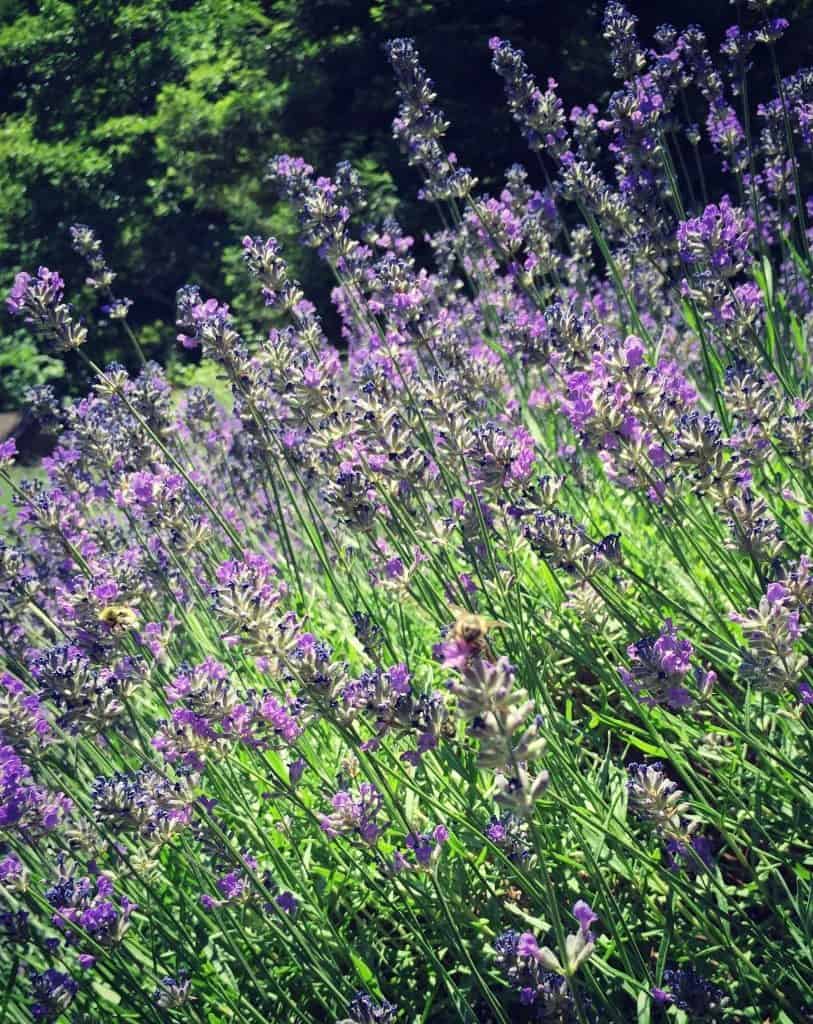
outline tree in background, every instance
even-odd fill
[[[381,46],[390,36],[414,35],[453,126],[451,140],[488,188],[494,188],[508,164],[527,158],[523,143],[504,114],[500,83],[488,70],[487,38],[497,34],[521,44],[539,77],[557,77],[567,104],[584,103],[613,87],[600,39],[600,5],[590,1],[564,5],[528,0],[442,0],[435,2],[336,0],[135,0],[129,4],[107,0],[0,0],[0,286],[7,286],[17,269],[45,264],[64,272],[70,292],[78,296],[87,268],[71,247],[69,225],[78,222],[93,226],[118,277],[116,289],[134,300],[131,316],[149,355],[179,360],[172,328],[175,288],[190,280],[212,295],[238,294],[240,237],[246,233],[274,234],[291,244],[297,227],[264,180],[266,160],[283,149],[296,152],[327,173],[340,158],[353,161],[379,210],[394,210],[396,193],[414,197],[417,183],[410,169],[403,170],[391,138],[394,88]],[[62,373],[62,364],[36,353],[6,319],[0,332],[0,407],[18,405],[25,387]],[[133,359],[117,323],[98,319],[96,298],[87,288],[77,301],[82,313],[97,320],[92,353],[97,360]],[[289,244],[285,254],[324,315],[330,318],[329,279],[310,253]],[[699,21],[715,46],[737,11],[728,4],[684,0],[679,19]],[[804,16],[809,0],[796,2],[787,67],[804,60]],[[643,34],[675,15],[673,3],[631,3],[641,17]],[[415,201],[401,204],[397,212],[407,230],[417,231],[421,218]],[[83,386],[80,369],[69,364],[66,386]]]

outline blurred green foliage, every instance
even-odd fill
[[[0,339],[0,409],[15,409],[23,406],[27,389],[38,385],[60,381],[64,378],[65,368],[62,360],[39,350],[35,339],[24,329],[14,329],[4,334]]]
[[[283,242],[294,242],[297,224],[263,182],[267,158],[283,150],[301,154],[326,174],[345,157],[359,166],[379,211],[394,209],[396,194],[403,199],[397,215],[418,238],[425,215],[414,201],[417,179],[401,162],[389,132],[396,101],[381,44],[394,35],[414,35],[452,125],[449,142],[490,188],[509,164],[528,156],[504,108],[501,83],[490,71],[487,38],[497,33],[523,46],[538,78],[557,77],[567,105],[600,99],[612,86],[600,33],[602,3],[585,0],[566,5],[534,0],[366,0],[41,0],[0,0],[0,287],[6,288],[17,270],[44,264],[60,271],[81,312],[91,316],[94,298],[82,285],[85,267],[69,247],[69,224],[89,223],[103,241],[108,259],[119,275],[114,290],[136,300],[130,317],[151,354],[170,362],[191,357],[176,352],[172,325],[175,288],[189,280],[247,313],[238,296],[246,292],[238,242],[244,233],[276,234]],[[5,318],[0,323],[0,407],[14,407],[25,387],[59,375],[55,361],[39,356]],[[687,0],[679,4],[631,2],[646,36],[660,21],[701,22],[715,45],[736,13],[729,5]],[[330,280],[311,252],[288,245],[293,268],[328,320]],[[118,325],[101,323],[92,333],[93,357],[132,359]],[[792,37],[789,69],[806,60],[808,28]],[[65,386],[82,387],[80,368],[69,359]],[[810,12],[810,0],[796,0],[791,14]]]

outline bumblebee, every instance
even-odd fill
[[[112,631],[121,632],[134,628],[138,620],[136,612],[131,608],[125,605],[112,604],[104,607],[99,613],[98,620],[109,626]]]
[[[456,617],[450,633],[454,639],[465,643],[474,649],[478,656],[484,656],[491,661],[495,660],[487,641],[487,635],[492,629],[505,628],[508,624],[498,620],[494,620],[469,611],[465,609],[453,607]]]

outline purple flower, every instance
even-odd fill
[[[772,583],[766,588],[765,596],[768,602],[772,604],[783,601],[788,595],[787,588],[781,583]]]
[[[485,834],[492,842],[499,845],[504,842],[507,836],[507,830],[501,819],[494,819],[487,828]]]
[[[466,197],[477,182],[467,169],[457,167],[455,154],[445,152],[439,141],[445,133],[447,125],[442,112],[435,104],[436,96],[432,83],[421,65],[413,40],[401,38],[390,40],[385,47],[385,52],[395,75],[400,103],[397,115],[393,122],[393,134],[399,140],[410,164],[419,166],[425,178],[425,183],[420,196],[431,201]]]
[[[274,899],[277,904],[284,912],[292,915],[296,913],[298,909],[298,902],[291,892],[282,892]]]
[[[626,339],[624,343],[623,351],[627,366],[633,368],[642,365],[644,361],[645,347],[641,339],[634,335],[630,335]]]
[[[244,259],[249,271],[261,284],[263,297],[267,306],[278,306],[283,310],[293,309],[301,299],[301,294],[296,283],[289,278],[286,264],[280,253],[280,246],[274,238],[263,239],[259,237],[245,236],[242,241]]]
[[[668,1002],[687,1012],[692,1019],[702,1019],[721,1008],[724,992],[701,975],[693,968],[667,968],[663,975],[663,989],[658,991],[662,992]]]
[[[189,1001],[191,997],[191,983],[185,971],[179,971],[175,977],[168,976],[161,979],[152,996],[154,1004],[161,1010],[171,1010],[183,1008]]]
[[[448,841],[449,835],[447,828],[443,825],[438,825],[429,833],[409,833],[406,837],[405,842],[407,849],[406,853],[397,852],[394,862],[395,871],[401,871],[414,866],[427,868],[434,864],[440,856],[441,847]],[[410,854],[414,859],[414,865],[409,860]]]
[[[503,80],[509,108],[531,150],[548,151],[553,157],[559,157],[571,147],[566,127],[566,117],[562,101],[556,93],[557,83],[552,79],[548,79],[548,88],[543,92],[538,86],[529,71],[522,51],[513,47],[510,43],[495,36],[489,40],[489,47],[492,52],[492,67]]]
[[[765,21],[762,25],[758,27],[754,33],[754,37],[757,42],[771,44],[776,42],[782,37],[789,27],[789,23],[787,19],[783,18],[773,18]]]
[[[33,783],[30,770],[11,746],[1,746],[0,751],[0,829],[16,829],[25,834],[34,835],[51,830],[62,824],[73,808],[72,801],[62,793],[54,793]]]
[[[235,870],[227,874],[219,879],[216,884],[218,889],[226,901],[233,901],[239,899],[246,891],[247,882],[240,871]]]
[[[692,697],[684,683],[690,671],[690,659],[694,649],[688,640],[680,639],[670,619],[666,620],[658,636],[643,638],[628,646],[628,654],[632,664],[630,669],[620,668],[619,673],[622,680],[643,702],[651,705],[666,704],[674,710],[686,709],[692,702]]]
[[[394,1022],[397,1006],[385,1000],[377,1002],[365,992],[358,992],[349,1003],[348,1007],[349,1019],[356,1024],[390,1024]]]
[[[667,839],[665,845],[668,867],[672,870],[676,871],[682,868],[692,873],[696,873],[701,870],[698,859],[709,868],[712,863],[712,844],[707,836],[694,836],[689,839],[679,839],[673,836]]]
[[[472,658],[479,657],[482,652],[481,644],[468,642],[463,637],[454,637],[434,645],[433,650],[433,655],[445,668],[464,669]]]
[[[516,946],[516,955],[522,957],[529,957],[534,959],[538,958],[540,952],[540,948],[535,937],[532,933],[527,932],[520,935]]]
[[[410,692],[411,688],[409,682],[410,674],[405,664],[399,664],[392,666],[388,669],[388,676],[389,682],[394,692],[400,695],[404,695]]]
[[[26,272],[20,272],[16,275],[14,283],[6,299],[6,304],[9,312],[13,315],[19,315],[24,311],[27,294],[32,279],[30,274]]]
[[[112,881],[106,876],[100,874],[94,878],[77,876],[61,864],[57,882],[46,891],[46,897],[55,910],[51,920],[53,925],[62,933],[67,944],[74,946],[83,941],[81,933],[72,929],[75,925],[91,937],[96,945],[111,946],[121,942],[128,928],[130,917],[137,905],[124,896],[116,898]],[[82,967],[86,969],[93,964],[83,963]]]
[[[21,317],[39,334],[45,337],[54,347],[56,351],[67,351],[81,346],[87,340],[87,331],[73,316],[70,308],[63,300],[64,282],[59,275],[45,267],[39,267],[36,278],[25,272],[19,273],[7,298],[7,308],[12,315]]]
[[[11,889],[24,887],[26,883],[27,871],[15,853],[11,853],[0,859],[0,886],[6,887]]]
[[[715,149],[724,154],[731,160],[738,152],[744,141],[744,135],[739,118],[733,108],[726,103],[718,102],[710,106],[706,124],[710,140]],[[740,163],[744,158],[743,154],[737,156],[735,167],[739,167]]]
[[[679,254],[685,263],[692,265],[701,263],[721,276],[730,276],[742,270],[751,260],[751,247],[754,236],[754,224],[751,216],[742,209],[732,205],[728,196],[724,196],[718,204],[709,204],[700,216],[680,223],[677,232]]]
[[[15,911],[0,911],[0,933],[9,945],[26,946],[32,939],[29,915],[24,909]]]
[[[0,695],[5,690],[7,695],[4,702],[0,703],[0,734],[15,745],[21,751],[31,752],[41,748],[53,740],[53,724],[37,694],[27,690],[20,680],[7,673],[0,675]]]
[[[593,911],[591,907],[583,900],[578,900],[574,906],[572,912],[579,924],[580,929],[591,942],[592,940],[592,934],[589,927],[599,918]]]
[[[639,43],[636,32],[637,18],[622,3],[610,0],[605,7],[603,22],[603,34],[611,49],[611,59],[613,70],[618,78],[633,78],[645,66],[646,56]]]
[[[529,857],[530,849],[527,826],[520,818],[509,812],[507,812],[498,818],[492,818],[485,832],[486,837],[493,843],[504,850],[509,860],[520,862]]]
[[[33,999],[30,1012],[35,1021],[49,1022],[56,1021],[70,1006],[78,990],[78,983],[68,975],[51,968],[40,973],[30,972],[29,978]]]
[[[357,835],[367,844],[374,846],[381,832],[381,827],[376,820],[382,806],[382,797],[371,783],[362,783],[356,797],[346,791],[340,791],[331,798],[333,814],[318,816],[322,830],[332,839],[344,835]]]
[[[183,330],[177,336],[177,340],[184,348],[193,349],[205,343],[217,352],[217,345],[223,343],[223,336],[229,328],[231,317],[228,306],[219,304],[217,300],[213,298],[203,301],[197,286],[186,285],[177,290],[176,297],[176,325]]]
[[[17,453],[16,439],[11,437],[0,443],[0,468],[6,468],[11,465]]]
[[[775,582],[768,585],[764,594],[756,608],[749,608],[745,614],[731,613],[730,618],[741,625],[746,645],[743,651],[739,671],[743,678],[749,680],[758,688],[779,692],[797,687],[808,662],[807,656],[796,649],[807,621],[801,618],[799,603],[784,582]]]

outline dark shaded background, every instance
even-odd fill
[[[172,326],[175,288],[190,280],[247,315],[255,315],[238,252],[243,233],[276,234],[285,241],[296,272],[331,326],[330,281],[314,256],[296,245],[295,221],[262,180],[267,159],[281,150],[300,154],[327,174],[340,158],[357,162],[379,211],[395,210],[407,229],[418,235],[434,215],[415,201],[417,178],[401,159],[389,129],[395,108],[392,78],[381,48],[385,40],[399,34],[415,37],[451,125],[448,143],[489,189],[497,186],[507,165],[528,160],[527,149],[505,109],[501,80],[491,71],[487,39],[498,34],[523,47],[537,79],[557,78],[566,108],[592,100],[601,106],[614,86],[600,29],[603,4],[576,0],[570,3],[518,0],[365,3],[358,0],[175,0],[136,0],[128,5],[108,0],[47,0],[42,4],[0,0],[0,286],[8,286],[16,270],[44,264],[61,271],[80,310],[91,318],[96,300],[82,285],[86,270],[69,245],[68,226],[77,221],[92,225],[103,240],[109,261],[119,273],[116,291],[135,300],[131,317],[150,353],[170,363],[177,380],[184,381],[183,354],[177,353]],[[65,377],[62,363],[36,353],[20,327],[4,315],[0,329],[0,408],[16,407],[26,386],[52,376],[60,389],[81,388],[85,381],[70,356]],[[631,2],[645,43],[660,23],[702,25],[715,52],[727,26],[737,21],[737,8],[724,0],[671,2]],[[779,51],[785,72],[811,60],[813,0],[797,0],[773,9],[795,20]],[[90,353],[97,359],[131,359],[117,325],[101,323],[94,330]],[[755,102],[771,92],[770,68],[757,65],[752,73]]]

